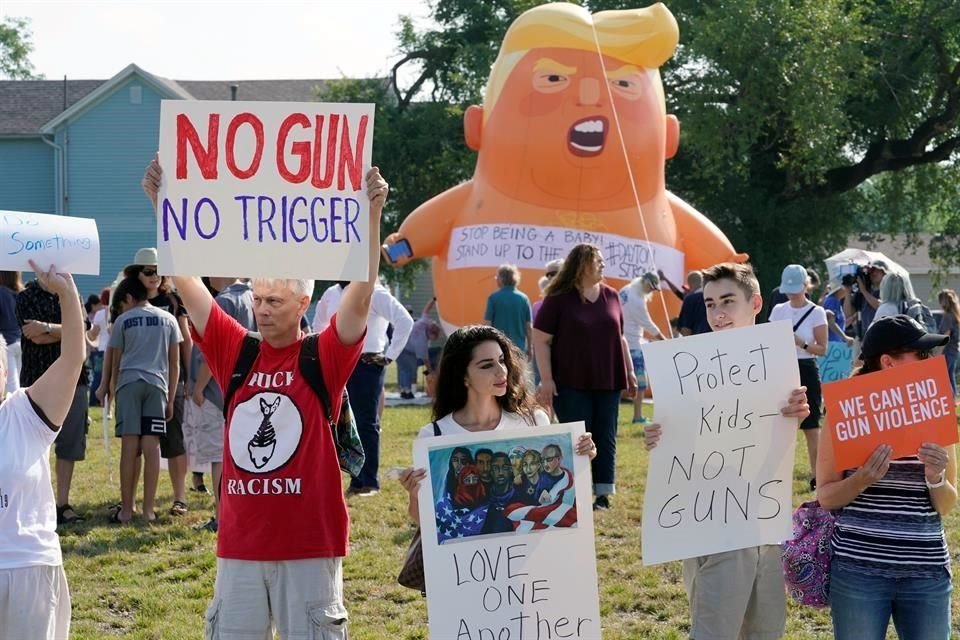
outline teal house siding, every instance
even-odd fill
[[[30,138],[0,138],[0,210],[26,211],[44,213],[55,213],[55,195],[54,150],[38,137]]]
[[[138,248],[156,245],[156,224],[151,205],[139,187],[145,166],[157,150],[159,130],[160,95],[134,75],[89,108],[57,127],[55,137],[64,150],[66,160],[65,213],[72,216],[95,218],[99,230],[101,255],[101,276],[77,276],[78,285],[83,293],[95,292],[110,284],[122,268],[129,264]]]

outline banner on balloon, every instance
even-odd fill
[[[584,431],[583,422],[524,430],[497,431],[418,439],[414,444],[414,465],[429,472],[418,493],[430,638],[599,638],[601,634],[591,498],[590,462],[587,457],[574,455],[574,442]]]
[[[159,155],[164,172],[158,199],[157,233],[160,271],[170,275],[312,278],[326,280],[367,280],[369,264],[369,201],[366,194],[365,173],[371,165],[375,105],[355,104],[169,100],[161,103]]]
[[[47,269],[53,264],[61,271],[79,275],[100,275],[100,248],[98,230],[94,219],[26,212],[0,211],[0,270],[32,271],[28,261],[32,259],[40,268]]]
[[[852,347],[843,342],[829,341],[825,355],[816,358],[822,383],[834,382],[848,378],[852,372],[854,355]]]
[[[662,426],[662,435],[657,447],[650,451],[642,525],[642,558],[645,565],[780,542],[791,536],[792,480],[797,420],[785,418],[779,413],[793,390],[800,386],[791,323],[783,321],[642,345],[648,378],[655,393],[654,420]]]
[[[823,392],[828,427],[833,445],[836,471],[860,467],[880,444],[893,446],[892,459],[915,455],[921,444],[929,442],[947,446],[958,442],[957,423],[953,395],[943,355],[931,359],[914,362],[824,385]]]

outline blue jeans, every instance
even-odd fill
[[[891,615],[900,640],[948,640],[950,636],[950,619],[951,579],[946,569],[942,570],[942,576],[935,578],[887,578],[860,573],[834,564],[831,569],[830,582],[830,600],[835,640],[884,640]]]
[[[590,432],[597,447],[597,455],[591,464],[595,495],[599,496],[614,495],[615,488],[616,438],[617,434],[620,391],[602,391],[580,390],[560,387],[554,401],[554,408],[558,418],[561,423],[584,421],[586,432]]]
[[[379,414],[379,403],[385,380],[385,368],[359,361],[347,383],[347,390],[365,456],[364,464],[359,475],[351,478],[351,487],[355,489],[366,488],[379,488],[378,476],[381,428]]]
[[[958,359],[960,356],[960,352],[953,350],[944,351],[950,381],[954,396],[957,394],[956,378]]]
[[[103,368],[104,352],[97,350],[92,353],[89,358],[93,377],[90,385],[89,406],[99,406],[99,402],[95,394],[102,380],[102,372]]]

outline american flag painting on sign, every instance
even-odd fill
[[[524,435],[480,443],[431,448],[429,452],[437,544],[456,543],[461,539],[493,535],[519,535],[547,530],[576,528],[578,522],[574,465],[574,447],[571,435]]]
[[[550,528],[570,528],[576,526],[577,519],[576,500],[573,476],[568,470],[564,469],[564,475],[550,492],[550,501],[546,504],[535,506],[519,504],[512,504],[504,509],[504,514],[511,520],[517,533]]]

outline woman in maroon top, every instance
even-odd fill
[[[617,291],[602,282],[604,262],[598,247],[581,243],[573,248],[556,277],[546,287],[544,300],[534,323],[534,342],[537,365],[541,374],[539,400],[542,406],[553,405],[560,422],[584,421],[588,432],[592,433],[598,452],[592,464],[596,510],[609,508],[609,496],[615,493],[615,472],[616,438],[620,394],[626,388],[631,398],[637,388],[637,381],[623,334],[622,308]]]

